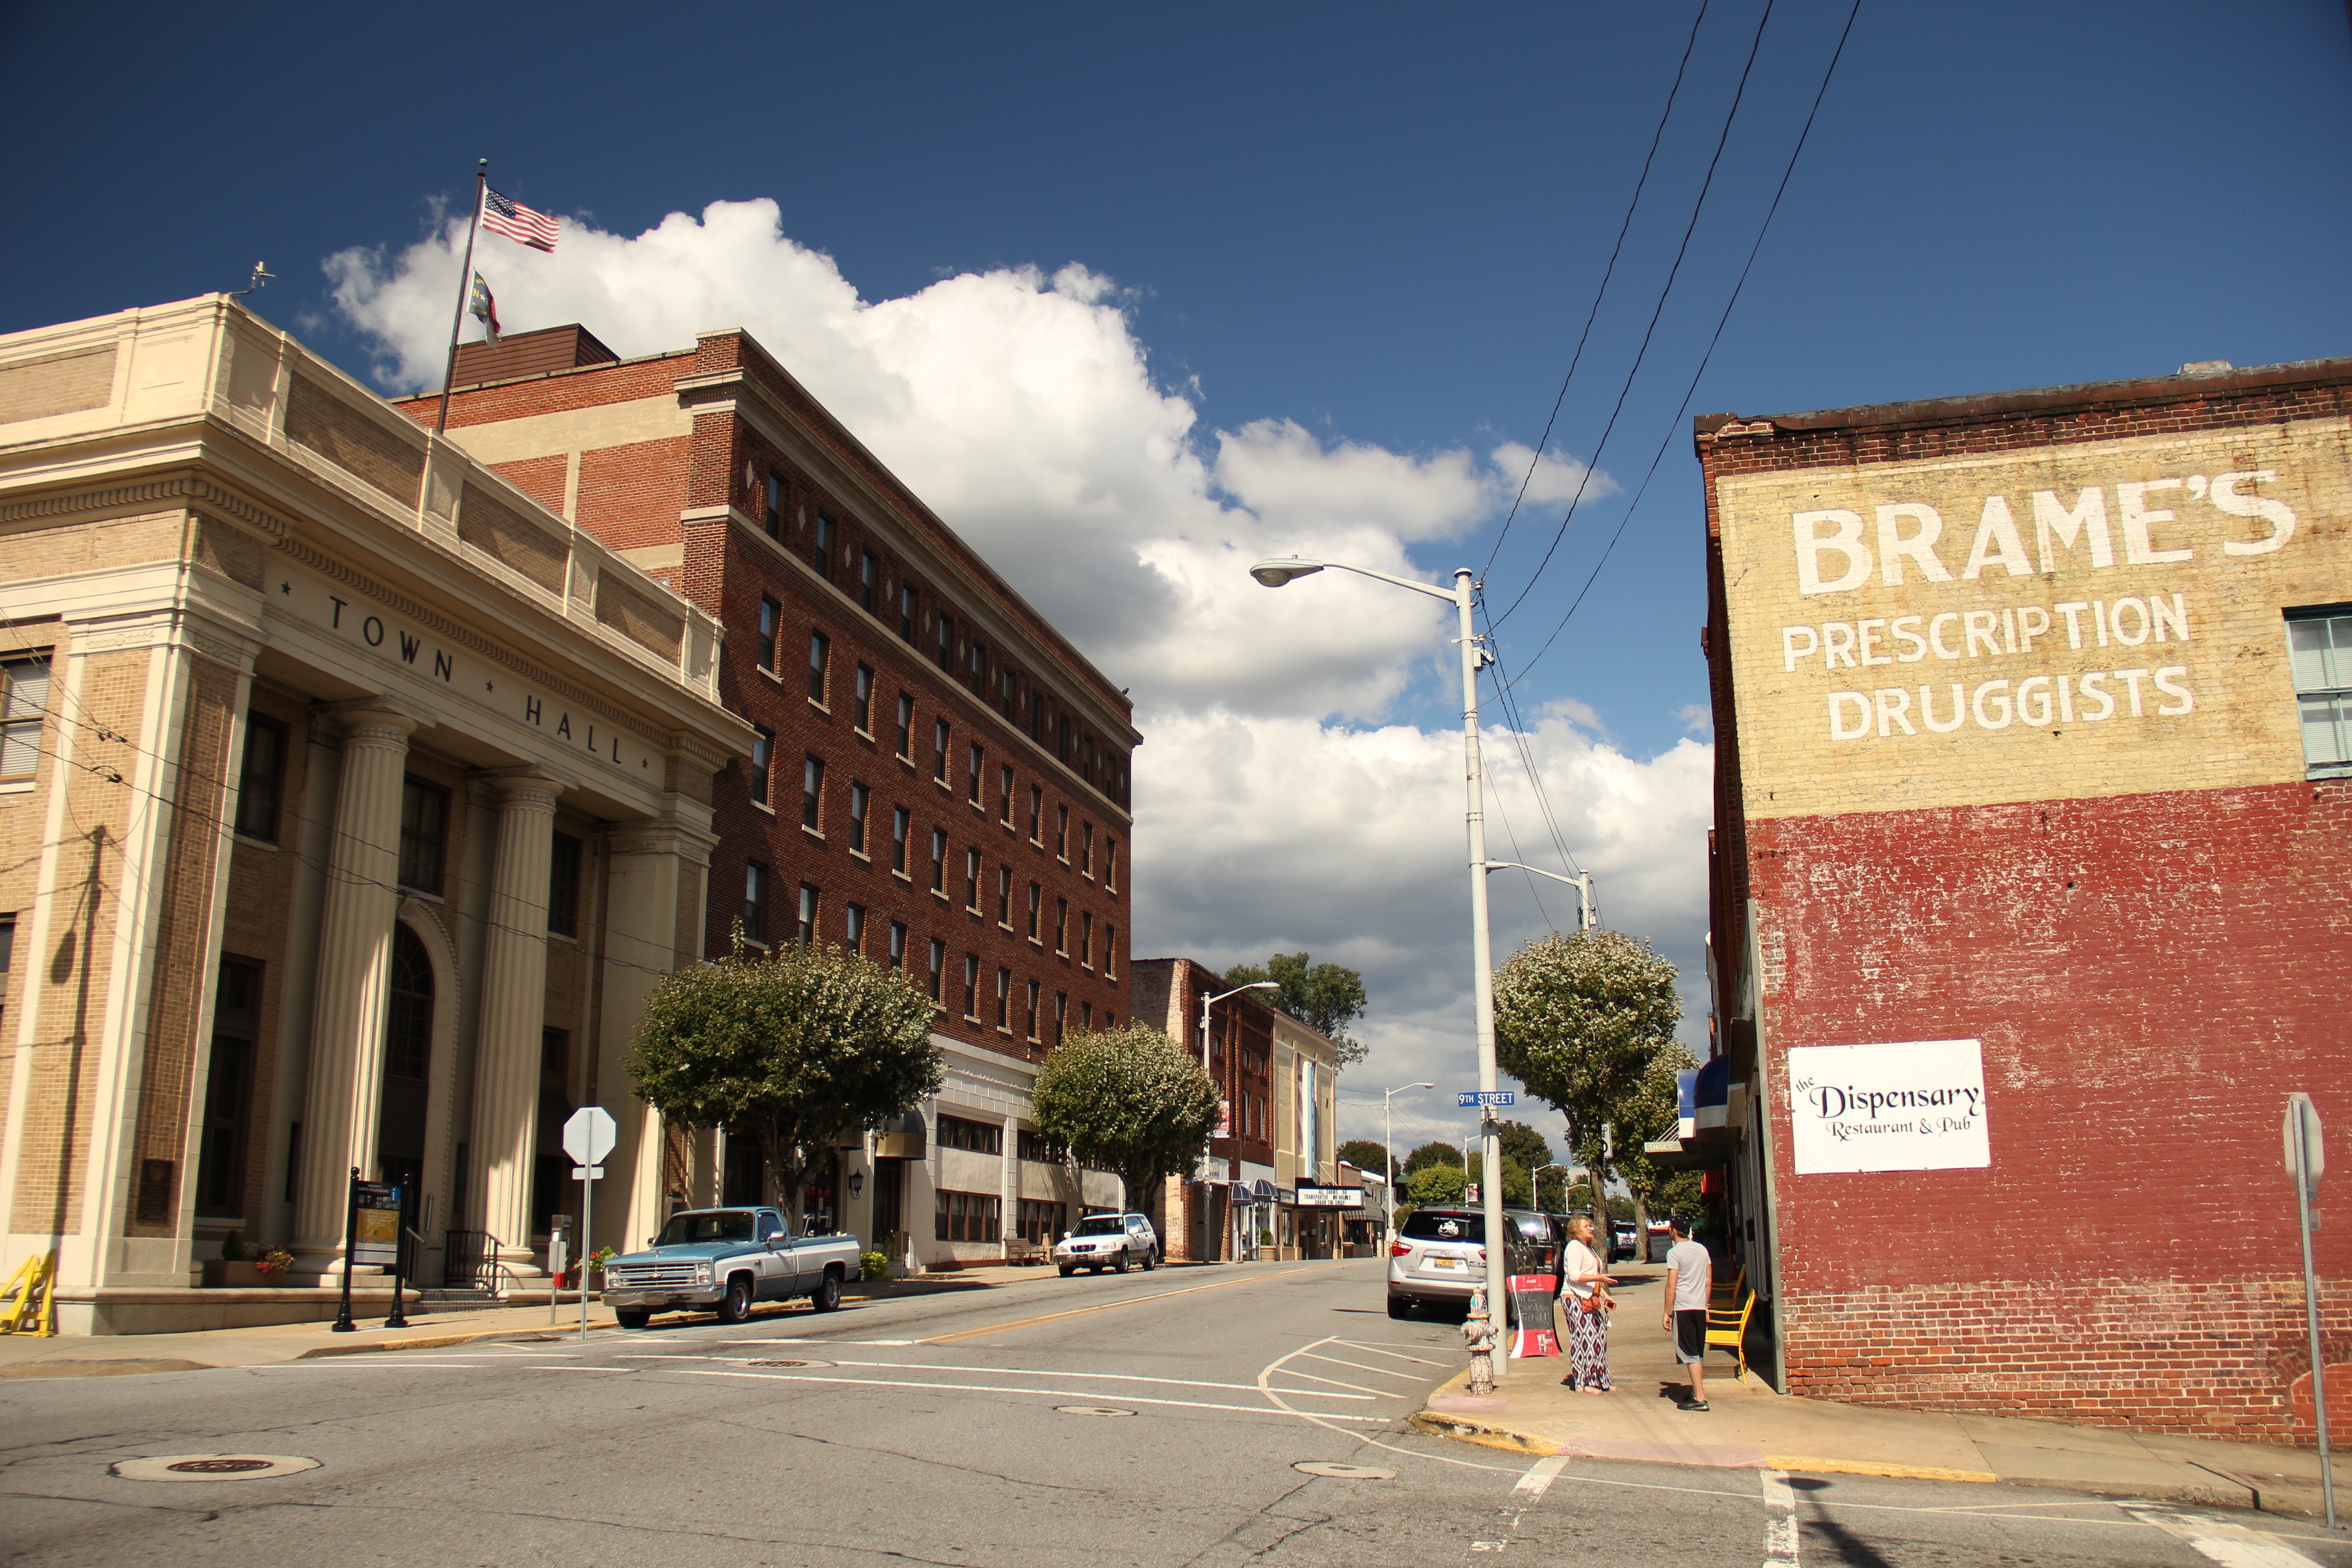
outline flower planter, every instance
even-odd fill
[[[203,1281],[205,1288],[253,1289],[257,1288],[276,1288],[284,1282],[284,1273],[264,1274],[246,1260],[205,1260],[203,1265]]]

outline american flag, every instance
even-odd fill
[[[550,254],[556,247],[558,226],[556,218],[535,211],[494,190],[485,189],[481,223],[485,228]]]

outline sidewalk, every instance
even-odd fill
[[[1612,1394],[1575,1394],[1560,1384],[1567,1359],[1497,1360],[1497,1394],[1485,1400],[1467,1395],[1465,1369],[1435,1390],[1411,1423],[1421,1431],[1529,1453],[1688,1465],[2032,1485],[2315,1516],[2322,1512],[2319,1458],[2308,1450],[1987,1415],[1955,1415],[1857,1405],[1778,1394],[1753,1370],[1741,1381],[1729,1352],[1713,1352],[1706,1368],[1708,1413],[1682,1411],[1688,1381],[1658,1324],[1656,1292],[1637,1288],[1651,1281],[1626,1270],[1616,1277],[1627,1285],[1611,1329]],[[2339,1452],[2335,1466],[2338,1500],[2352,1493],[2352,1461]]]
[[[311,1358],[392,1351],[436,1349],[480,1342],[527,1340],[578,1331],[581,1321],[577,1292],[564,1292],[552,1321],[543,1290],[537,1304],[424,1313],[411,1309],[407,1329],[384,1330],[380,1316],[360,1318],[355,1332],[335,1334],[325,1321],[175,1333],[42,1338],[27,1334],[0,1334],[0,1379],[121,1375],[268,1364]],[[844,1289],[844,1300],[870,1300],[987,1289],[1058,1278],[1051,1268],[1013,1266],[975,1268],[898,1281],[858,1282]],[[614,1327],[614,1314],[592,1300],[589,1320],[592,1330]],[[772,1321],[779,1308],[762,1304],[753,1321]],[[803,1302],[783,1309],[797,1315],[807,1311]]]

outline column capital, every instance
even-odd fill
[[[419,726],[420,719],[384,697],[371,697],[322,705],[321,710],[332,719],[347,742],[384,744],[398,742],[402,747]]]
[[[565,783],[527,765],[485,772],[477,775],[496,796],[501,810],[538,810],[552,816]]]

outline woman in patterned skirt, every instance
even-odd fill
[[[1570,1337],[1570,1372],[1563,1383],[1580,1393],[1598,1394],[1612,1391],[1607,1359],[1608,1293],[1607,1289],[1612,1282],[1591,1244],[1594,1234],[1591,1217],[1580,1215],[1570,1221],[1570,1238],[1561,1258],[1561,1305]]]

